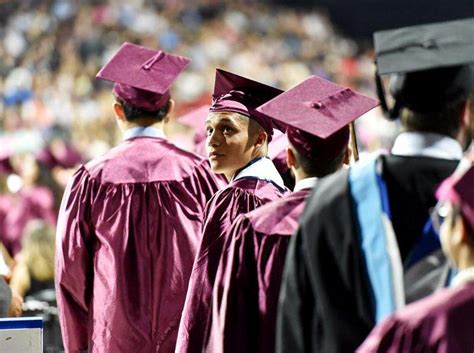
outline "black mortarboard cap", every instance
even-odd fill
[[[374,34],[374,43],[376,55],[377,71],[377,87],[382,108],[389,113],[391,118],[396,118],[401,108],[406,107],[417,112],[424,113],[439,111],[455,103],[465,99],[474,88],[474,18],[407,27],[391,30],[381,31]],[[395,106],[389,110],[385,101],[382,83],[379,75],[396,73],[390,90],[395,100]]]

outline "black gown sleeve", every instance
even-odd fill
[[[373,328],[373,308],[366,270],[360,248],[357,222],[354,218],[348,180],[348,172],[345,170],[321,180],[315,188],[306,205],[296,237],[292,241],[287,258],[285,274],[283,279],[279,310],[277,338],[277,352],[354,352]]]

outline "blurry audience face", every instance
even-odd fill
[[[15,171],[19,174],[23,181],[24,185],[33,185],[39,177],[39,167],[33,154],[27,153],[29,154],[22,154],[12,157],[12,164]]]
[[[207,141],[206,146],[207,151],[212,170],[218,174],[224,174],[230,181],[237,171],[247,165],[250,161],[259,156],[262,148],[265,141],[262,142],[258,124],[246,117],[236,113],[210,113],[206,122]]]

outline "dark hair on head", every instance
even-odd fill
[[[133,107],[133,106],[126,102],[122,99],[118,97],[115,97],[116,101],[122,106],[125,116],[128,121],[133,121],[139,118],[143,118],[152,119],[157,122],[161,122],[165,118],[169,112],[170,106],[170,99],[164,106],[158,110],[154,111],[148,111]]]
[[[406,108],[402,109],[401,116],[401,122],[407,131],[430,132],[449,136],[455,138],[461,127],[462,115],[465,108],[466,101],[462,101],[450,106],[439,112],[423,113],[416,112]]]
[[[347,146],[345,146],[337,156],[332,158],[318,157],[314,159],[310,159],[306,157],[300,153],[292,146],[291,148],[295,155],[296,159],[298,163],[301,167],[305,174],[312,177],[316,177],[320,178],[333,173],[337,171],[342,165],[347,151]]]

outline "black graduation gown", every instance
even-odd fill
[[[281,353],[288,352],[354,352],[367,336],[375,324],[374,311],[369,282],[359,242],[360,229],[354,212],[348,179],[348,170],[345,170],[322,179],[315,188],[306,205],[296,237],[292,239],[287,255],[284,276],[280,296],[276,338],[277,352]],[[393,226],[403,261],[417,240],[428,217],[430,209],[436,204],[434,193],[439,184],[455,170],[458,161],[437,159],[426,157],[405,157],[391,155],[381,157],[383,169],[382,176],[387,186]]]

